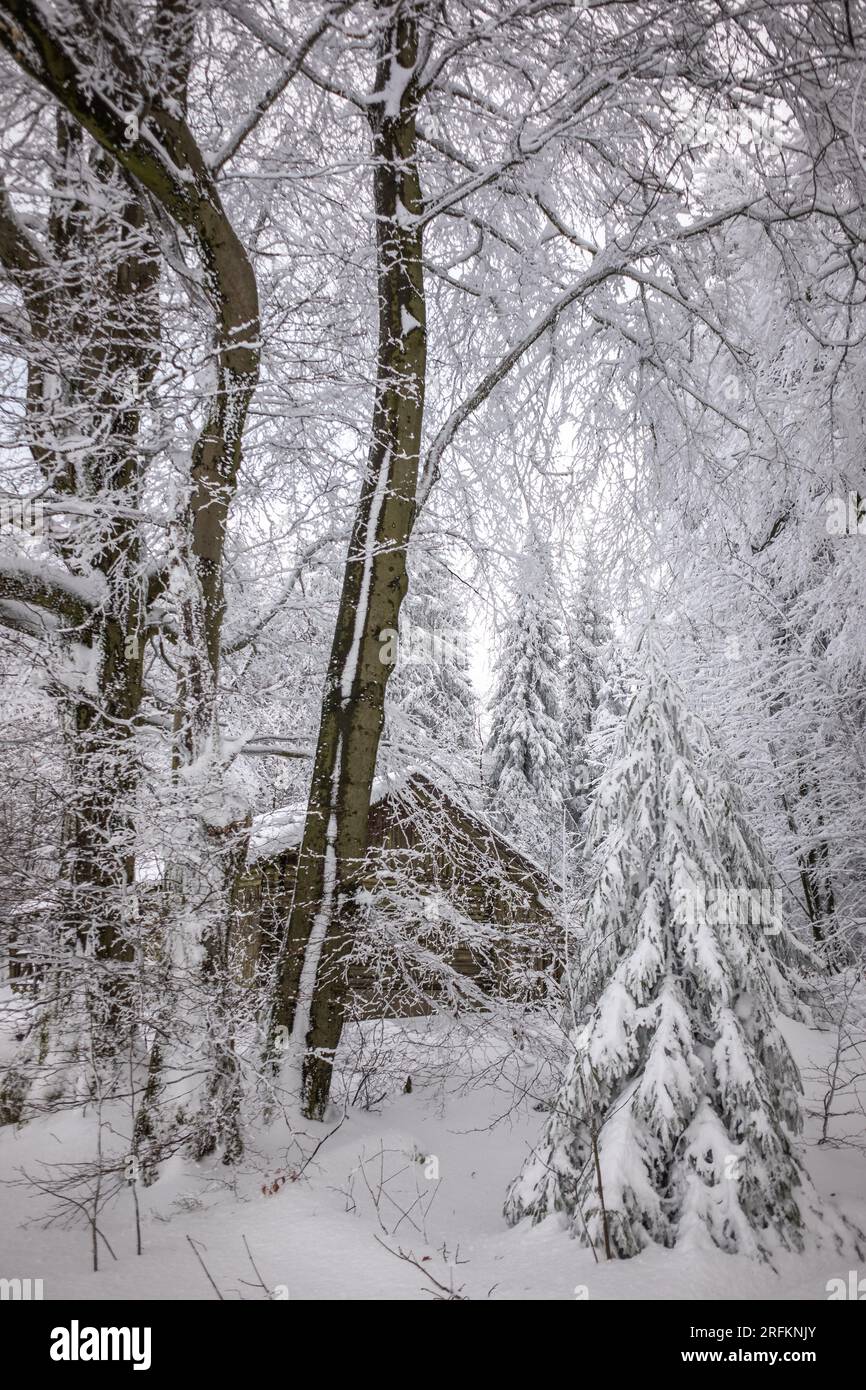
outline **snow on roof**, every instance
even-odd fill
[[[263,856],[274,857],[288,849],[297,847],[302,838],[307,802],[299,802],[253,817],[247,858],[250,863]]]
[[[262,857],[273,858],[290,849],[296,848],[300,845],[303,834],[307,805],[305,800],[254,817],[251,828],[247,862],[252,863]],[[397,790],[407,782],[411,775],[411,770],[398,773],[386,773],[374,778],[371,795],[371,805],[378,803],[388,794]]]

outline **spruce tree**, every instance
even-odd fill
[[[433,767],[435,781],[456,782],[465,794],[478,780],[479,737],[477,700],[469,669],[464,599],[456,579],[444,565],[434,561],[418,547],[410,560],[411,586],[401,611],[399,634],[387,631],[381,635],[383,659],[396,665],[386,696],[386,737],[389,760],[401,767],[409,763]]]
[[[491,817],[499,829],[549,869],[558,863],[565,774],[565,751],[562,734],[559,690],[562,635],[556,619],[556,599],[548,559],[541,544],[533,542],[520,557],[511,613],[503,631],[490,710],[490,735],[485,758],[485,778]]]
[[[594,777],[590,735],[607,684],[606,673],[607,658],[612,640],[610,624],[603,611],[594,576],[594,556],[589,548],[583,559],[579,580],[566,622],[566,652],[562,680],[562,734],[566,763],[564,795],[569,836],[579,836],[580,822],[589,802],[589,789]]]
[[[800,1124],[799,1073],[777,1025],[777,1013],[791,1001],[777,946],[786,937],[768,893],[772,871],[731,787],[715,778],[709,765],[715,754],[705,727],[687,711],[650,635],[645,676],[625,715],[614,756],[597,787],[589,817],[590,880],[582,906],[580,945],[571,966],[573,1024],[568,1068],[540,1144],[507,1194],[508,1221],[562,1211],[575,1236],[620,1257],[633,1256],[651,1241],[668,1246],[687,1240],[763,1257],[780,1247],[799,1251],[809,1228],[841,1236],[845,1227],[830,1215],[821,1218],[816,1196],[791,1144]]]

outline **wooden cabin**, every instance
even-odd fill
[[[411,1017],[444,1007],[456,1010],[484,1006],[486,1000],[523,993],[540,995],[561,970],[562,937],[557,904],[558,886],[479,816],[417,772],[403,779],[376,779],[369,825],[369,847],[362,922],[349,972],[356,1017]],[[297,805],[260,817],[254,822],[238,932],[242,975],[251,982],[271,964],[290,912],[305,808]]]

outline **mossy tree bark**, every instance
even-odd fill
[[[395,628],[407,585],[406,553],[415,518],[426,367],[426,327],[422,266],[421,195],[416,152],[417,65],[419,54],[419,7],[414,0],[396,5],[379,0],[381,22],[375,91],[368,104],[374,162],[373,187],[376,231],[379,314],[377,381],[368,462],[350,540],[326,683],[293,904],[282,958],[274,1023],[292,1033],[297,1049],[303,1048],[303,1108],[308,1117],[321,1118],[328,1102],[334,1056],[340,1037],[345,1011],[345,957],[351,942],[366,849],[372,786],[383,723],[386,687],[391,667],[381,659],[382,631]]]

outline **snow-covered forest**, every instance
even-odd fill
[[[4,1299],[38,1276],[46,1299],[864,1299],[866,1291],[866,775],[866,0],[0,0],[0,1281]]]

